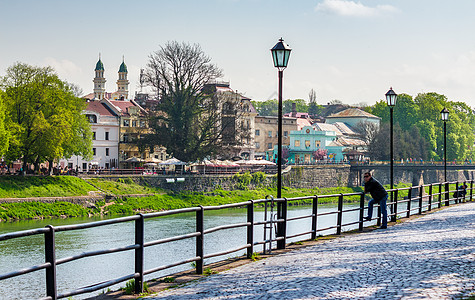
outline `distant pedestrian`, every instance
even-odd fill
[[[453,198],[457,198],[459,197],[464,198],[467,193],[467,186],[468,188],[467,184],[462,184],[464,185],[459,186],[453,196],[455,197]]]
[[[387,229],[387,207],[386,203],[388,198],[388,194],[380,182],[373,178],[370,172],[366,172],[364,175],[364,193],[370,193],[373,199],[370,200],[368,204],[368,215],[364,219],[368,221],[372,220],[373,207],[374,203],[379,203],[381,209],[382,215],[382,224],[381,229]]]

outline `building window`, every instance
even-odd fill
[[[96,132],[93,132],[92,135],[92,140],[96,140]]]
[[[87,163],[82,163],[82,169],[83,171],[87,170]]]
[[[296,147],[300,147],[300,140],[295,140],[294,145]]]
[[[92,123],[97,123],[97,116],[95,115],[87,114],[86,117],[87,117],[89,122]]]
[[[320,140],[316,140],[315,143],[315,147],[318,148],[319,148],[321,143]]]
[[[268,149],[272,149],[272,143],[268,143]]]
[[[93,154],[95,157],[96,153],[96,148],[91,149],[93,150]]]
[[[288,131],[284,131],[284,137],[287,137],[288,135]]]
[[[109,163],[105,163],[105,168],[107,169],[111,168],[110,167]]]
[[[109,148],[104,149],[106,150],[106,156],[109,156]]]
[[[261,130],[257,129],[256,128],[255,133],[256,136],[260,136],[260,131]]]
[[[272,131],[268,131],[268,137],[272,137]]]
[[[125,127],[129,127],[130,125],[130,120],[128,119],[124,119],[123,122],[123,126]]]
[[[140,127],[146,127],[145,122],[146,121],[140,121]]]
[[[137,122],[138,121],[134,120],[132,122],[132,127],[137,127]]]
[[[109,132],[105,132],[105,140],[109,140]]]
[[[308,148],[310,147],[310,140],[306,140],[305,143],[305,147]]]
[[[260,143],[259,142],[255,142],[255,148],[258,149],[260,148]]]
[[[128,141],[129,143],[129,135],[128,134],[124,134],[123,137],[123,142],[127,143]]]

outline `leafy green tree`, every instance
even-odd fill
[[[253,101],[251,102],[254,107],[259,114],[259,115],[264,116],[277,116],[278,114],[278,100],[276,99],[271,99],[273,100],[259,101]]]
[[[293,99],[288,99],[283,101],[283,114],[292,112],[292,106],[294,102],[296,105],[296,111],[299,112],[303,113],[308,112],[308,106],[305,100],[301,99],[297,99],[291,100]]]
[[[0,89],[0,156],[3,156],[6,152],[8,148],[9,144],[9,134],[7,130],[6,131],[5,120],[5,105],[2,99],[2,92]]]
[[[51,67],[36,67],[21,63],[17,63],[6,70],[6,75],[1,80],[1,85],[4,90],[4,98],[6,106],[6,117],[11,137],[11,142],[6,157],[9,161],[23,159],[23,167],[25,171],[28,163],[35,164],[36,169],[45,160],[51,161],[64,157],[69,157],[73,154],[81,155],[87,159],[92,157],[92,135],[89,124],[82,112],[86,105],[83,99],[77,98],[74,94],[72,85],[60,79]]]
[[[445,106],[450,112],[449,120],[447,122],[447,160],[453,160],[474,159],[473,155],[474,151],[471,150],[474,140],[474,132],[475,124],[473,111],[469,106],[462,102],[454,102],[450,101],[443,95],[435,93],[422,93],[413,98],[406,94],[399,94],[394,111],[394,123],[399,126],[403,132],[398,136],[399,140],[395,142],[396,146],[406,149],[398,153],[403,157],[415,157],[414,154],[418,153],[417,158],[430,159],[438,160],[443,159],[443,123],[440,118],[440,112]],[[382,124],[389,124],[389,109],[384,101],[379,101],[374,106],[366,109],[371,113],[382,118]],[[373,148],[379,148],[375,144]]]

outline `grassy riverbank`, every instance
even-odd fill
[[[109,202],[99,201],[92,205],[86,206],[64,202],[47,203],[33,202],[0,203],[0,221],[14,220],[67,217],[106,215],[129,215],[141,212],[149,212],[174,209],[187,207],[217,205],[242,202],[254,199],[262,199],[269,195],[275,196],[275,188],[262,187],[254,190],[240,189],[229,191],[218,189],[207,193],[187,192],[177,193],[169,192],[156,188],[137,184],[128,177],[117,181],[111,181],[103,179],[89,179],[85,180],[69,176],[58,176],[56,177],[0,177],[0,195],[4,198],[47,197],[56,196],[77,196],[86,195],[91,191],[96,191],[98,187],[102,192],[123,197]],[[283,188],[282,193],[283,197],[291,198],[312,195],[323,195],[362,192],[361,187],[352,188],[348,187],[337,187],[339,188],[303,189]],[[310,204],[311,200],[304,200],[292,201],[292,205]],[[349,197],[345,197],[345,201],[359,201],[359,195]],[[321,199],[321,202],[337,202],[337,197]],[[144,197],[128,197],[123,195],[148,195]],[[409,186],[407,185],[399,185],[398,187]]]
[[[0,176],[0,198],[19,198],[42,197],[57,197],[80,196],[88,195],[89,192],[97,189],[86,182],[78,178],[71,176]]]

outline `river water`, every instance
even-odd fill
[[[57,266],[57,286],[60,293],[134,273],[134,251],[123,252],[82,259]],[[69,257],[83,252],[121,247],[134,244],[134,221],[92,228],[56,233],[56,258]],[[44,235],[36,235],[0,242],[0,274],[44,263]],[[37,299],[45,296],[45,271],[41,270],[22,276],[0,281],[0,299]],[[195,232],[195,213],[190,213],[149,219],[145,219],[145,242],[188,233]],[[195,238],[145,248],[145,270],[190,258],[195,256]],[[223,230],[204,235],[205,255],[239,247],[246,244],[246,227]],[[8,223],[0,223],[0,234],[42,227],[49,225],[57,226],[82,223],[100,220],[99,218],[72,218],[66,219],[23,221]],[[245,209],[227,209],[215,211],[205,211],[204,229],[222,225],[246,222],[247,214]],[[307,218],[289,222],[287,226],[287,235],[311,231],[311,219]],[[147,280],[171,274],[192,268],[191,263],[145,276]],[[297,206],[288,208],[288,217],[311,215],[311,206]],[[318,217],[318,229],[336,225],[336,214]],[[358,212],[343,213],[343,224],[358,221]],[[206,260],[205,264],[244,254],[246,250],[241,250],[235,253]],[[255,241],[263,240],[263,226],[255,226]],[[337,210],[336,205],[319,205],[319,213]],[[262,221],[264,217],[264,210],[255,208],[255,221]],[[287,242],[309,239],[310,234],[287,240]],[[99,294],[100,290],[93,293],[74,297],[74,299],[81,299]],[[357,208],[355,204],[345,204],[344,209]],[[343,227],[343,231],[357,228],[357,225]],[[126,285],[122,283],[109,288],[113,290]],[[332,234],[336,230],[329,230],[319,234]],[[254,251],[261,252],[263,246],[256,246]]]

